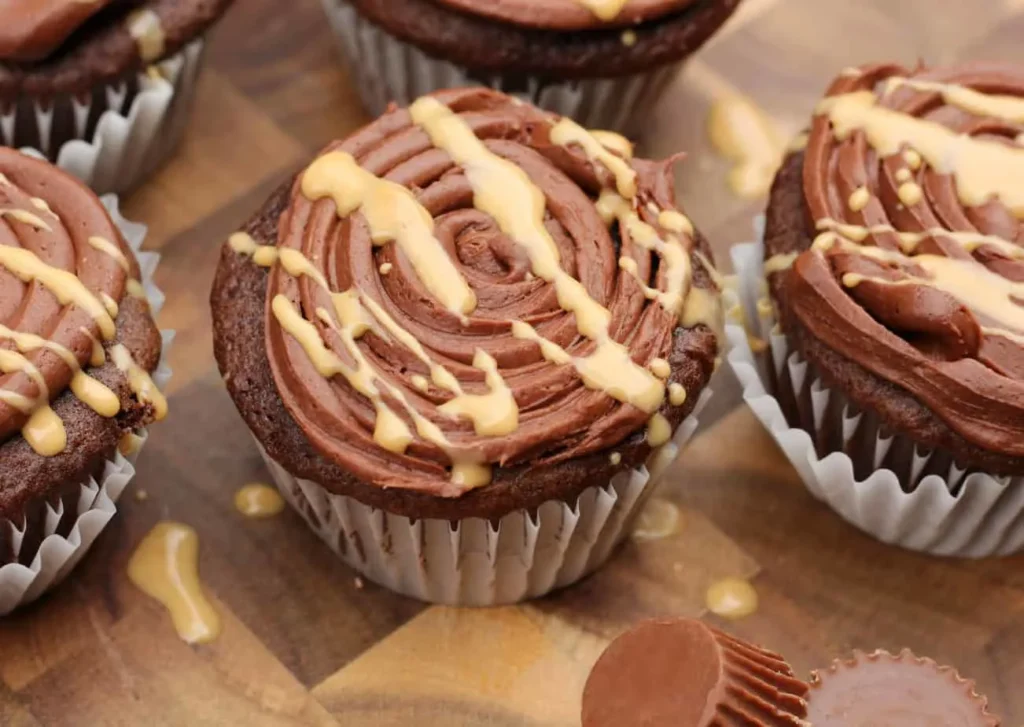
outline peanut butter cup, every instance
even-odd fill
[[[806,725],[808,685],[795,677],[791,668],[780,656],[732,637],[697,620],[665,619],[644,622],[621,636],[608,647],[591,672],[584,691],[582,713],[582,727],[628,727],[635,724],[650,727],[713,727],[739,724],[761,727]]]
[[[670,163],[633,159],[630,143],[611,134],[593,134],[575,123],[487,89],[465,89],[424,97],[325,149],[291,184],[277,191],[249,223],[225,245],[212,294],[216,354],[230,394],[259,443],[283,493],[344,559],[392,588],[433,600],[473,603],[518,600],[573,581],[603,562],[653,488],[644,463],[651,454],[670,455],[690,430],[693,412],[714,368],[721,311],[708,248],[675,204]],[[479,524],[479,537],[523,557],[488,560],[502,573],[488,577],[463,566],[460,547],[472,553]],[[570,547],[582,549],[561,568],[548,561]],[[385,513],[384,530],[361,521]]]
[[[31,564],[42,539],[52,534],[66,536],[83,509],[88,509],[106,475],[116,469],[120,488],[126,476],[118,448],[135,442],[135,433],[166,414],[166,402],[149,375],[158,367],[162,342],[154,322],[138,262],[117,225],[99,199],[79,182],[49,163],[0,147],[0,470],[0,584],[7,563]],[[0,613],[9,592],[0,587]]]
[[[954,495],[969,487],[1019,490],[1024,484],[1024,150],[1021,146],[1024,72],[1012,66],[978,63],[958,67],[912,70],[889,64],[844,70],[816,109],[805,149],[789,155],[775,181],[767,214],[764,256],[771,298],[756,306],[780,322],[771,341],[777,363],[767,387],[777,396],[790,424],[810,432],[818,458],[841,452],[852,459],[853,477],[860,482],[882,469],[895,473],[904,492],[915,492],[926,479],[943,482]],[[949,503],[891,507],[877,519],[881,538],[914,531],[909,546],[951,552],[980,539],[985,549],[965,548],[972,553],[1008,552],[1024,544],[1024,533],[996,523],[977,506],[1024,507],[1024,498],[984,496],[963,517],[977,524],[978,538],[960,528],[962,507],[951,515]],[[892,512],[930,521],[932,532],[909,522],[890,527]],[[872,507],[840,506],[851,520]],[[999,523],[1010,522],[1014,513],[998,512]],[[945,542],[943,533],[955,533],[955,542]]]
[[[974,682],[963,679],[954,668],[940,666],[932,660],[920,658],[905,650],[897,656],[882,651],[871,654],[857,653],[850,659],[838,660],[829,669],[814,673],[808,698],[808,721],[815,727],[871,727],[875,725],[890,727],[999,727],[1001,721],[989,712],[987,699],[976,692]]]
[[[522,96],[541,107],[570,116],[586,126],[634,133],[642,130],[642,123],[683,60],[699,49],[729,18],[740,0],[517,0],[497,3],[484,0],[322,0],[369,111],[380,114],[389,102],[408,103],[418,96],[440,88],[484,84]]]
[[[183,126],[202,53],[202,36],[233,0],[7,0],[0,11],[0,115],[3,119],[2,142],[8,146],[36,148],[57,161],[66,141],[83,140],[97,145],[93,154],[121,155],[97,162],[83,150],[63,152],[74,157],[73,167],[88,177],[95,165],[99,178],[85,180],[101,191],[126,191],[154,168],[174,146],[175,138]],[[113,125],[102,122],[106,114],[120,115],[126,128],[116,139],[117,150],[103,150],[115,144]],[[136,116],[144,112],[147,126],[136,128]],[[139,135],[149,142],[140,149]]]

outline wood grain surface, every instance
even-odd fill
[[[232,508],[233,492],[247,482],[267,479],[250,438],[224,392],[212,358],[207,298],[219,245],[280,182],[321,146],[366,121],[343,66],[338,62],[317,0],[241,0],[216,32],[188,137],[175,161],[125,203],[125,214],[151,226],[147,246],[165,255],[157,279],[170,298],[160,324],[179,331],[172,354],[171,416],[151,435],[134,488],[148,491],[144,502],[127,493],[117,517],[78,570],[57,592],[0,624],[0,725],[173,725],[570,726],[579,724],[579,698],[588,670],[609,640],[639,618],[669,614],[701,615],[707,585],[726,576],[752,577],[762,603],[756,615],[724,627],[786,654],[802,675],[855,648],[910,648],[958,667],[978,682],[1008,726],[1024,723],[1024,558],[966,562],[923,557],[874,543],[810,497],[761,427],[739,403],[736,385],[724,369],[715,382],[717,396],[700,434],[670,476],[669,494],[683,510],[680,534],[660,541],[628,543],[605,570],[573,589],[527,606],[478,611],[428,607],[357,581],[290,511],[267,521],[247,521]],[[934,0],[747,0],[738,16],[680,75],[651,123],[646,149],[653,154],[687,150],[679,187],[688,211],[725,259],[728,245],[745,240],[763,203],[733,198],[725,183],[728,165],[710,150],[705,128],[710,101],[726,91],[741,90],[765,107],[786,135],[798,131],[830,78],[847,65],[873,60],[945,62],[976,57],[1024,61],[1024,1],[938,2]],[[224,636],[211,645],[192,648],[178,640],[163,610],[127,582],[124,568],[134,546],[158,519],[186,521],[201,533],[201,575],[225,622]]]

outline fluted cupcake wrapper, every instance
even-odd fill
[[[0,141],[7,146],[29,146],[41,150],[45,156],[101,194],[129,192],[151,176],[174,152],[187,124],[204,55],[205,41],[200,38],[168,58],[151,66],[147,72],[137,73],[85,95],[60,95],[43,103],[23,95],[16,104],[0,113]]]
[[[342,53],[356,81],[363,104],[372,117],[381,115],[392,101],[403,106],[424,95],[440,89],[486,85],[522,99],[542,108],[573,119],[586,127],[632,133],[649,118],[655,105],[681,66],[681,61],[640,73],[618,77],[585,79],[558,82],[535,77],[510,79],[499,74],[479,75],[468,69],[428,55],[416,47],[393,36],[367,20],[346,0],[323,0],[323,4]]]
[[[0,566],[0,617],[35,600],[62,581],[88,551],[92,544],[117,512],[117,502],[135,474],[135,462],[148,437],[147,429],[140,429],[133,449],[127,456],[118,451],[106,464],[100,476],[91,478],[79,486],[77,493],[71,493],[47,505],[41,532],[31,532],[28,525],[0,519],[0,538],[4,539],[12,561]],[[100,199],[135,254],[139,264],[144,290],[154,315],[163,307],[165,296],[154,283],[153,276],[160,259],[160,254],[140,251],[147,232],[147,226],[127,221],[120,213],[116,195],[106,195]],[[168,363],[168,352],[175,334],[170,331],[161,331],[163,348],[160,363],[152,378],[162,391],[172,375]],[[27,565],[18,561],[28,559],[32,552],[21,553],[30,544],[39,543],[38,548]]]
[[[728,360],[742,386],[744,399],[792,463],[810,492],[855,526],[886,543],[933,554],[976,558],[1011,554],[1024,549],[1024,477],[1002,477],[959,468],[948,453],[923,449],[907,436],[887,431],[875,413],[862,411],[840,391],[829,387],[812,364],[804,359],[786,337],[776,330],[776,321],[768,306],[756,305],[766,292],[763,270],[763,246],[761,242],[734,246],[731,253],[739,285],[728,304],[739,305],[754,334],[769,343],[766,350],[755,353],[751,348],[745,326],[732,320],[725,330],[732,346]]]
[[[955,668],[941,665],[931,659],[916,656],[908,648],[896,654],[881,650],[869,653],[856,650],[851,657],[835,660],[829,668],[812,673],[808,701],[812,709],[812,716],[825,711],[825,706],[815,700],[822,699],[822,692],[836,687],[837,680],[849,679],[851,672],[883,665],[916,669],[927,672],[930,689],[942,689],[944,698],[956,696],[954,707],[942,698],[938,700],[919,681],[901,695],[900,683],[891,670],[877,676],[875,681],[852,680],[853,688],[848,684],[841,688],[839,695],[829,694],[828,705],[836,714],[835,720],[840,720],[859,705],[868,705],[878,724],[885,724],[887,712],[879,700],[892,701],[889,707],[894,709],[893,714],[904,718],[909,714],[915,714],[922,724],[948,723],[953,724],[984,724],[990,727],[999,727],[1001,720],[990,712],[987,698],[979,693],[975,682],[962,676]],[[925,714],[924,710],[931,710],[932,714]]]
[[[599,483],[583,491],[572,505],[556,499],[542,504],[536,511],[515,511],[494,522],[473,517],[453,523],[447,520],[427,519],[413,520],[365,505],[353,498],[332,494],[317,483],[295,477],[260,449],[269,470],[282,495],[341,559],[365,577],[396,592],[428,602],[467,606],[487,606],[514,603],[538,597],[572,584],[599,568],[628,533],[632,522],[662,480],[662,476],[697,428],[697,417],[712,393],[706,388],[690,416],[680,425],[671,441],[651,454],[645,467],[616,474],[610,482]]]

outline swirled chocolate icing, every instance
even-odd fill
[[[964,439],[988,450],[1012,456],[1024,456],[1024,147],[1024,71],[1007,66],[974,64],[957,68],[910,71],[896,66],[874,66],[846,71],[833,83],[814,120],[806,150],[803,179],[807,208],[819,235],[811,249],[797,257],[786,280],[786,301],[802,324],[831,348],[914,395]]]
[[[278,246],[259,246],[243,233],[232,238],[232,247],[268,267],[266,343],[278,394],[310,442],[324,455],[367,482],[454,497],[489,481],[492,467],[531,462],[559,462],[612,447],[647,425],[651,446],[663,444],[671,433],[661,411],[685,401],[668,360],[679,325],[718,324],[717,291],[692,286],[694,267],[711,266],[693,249],[692,226],[675,207],[670,164],[631,159],[630,144],[620,137],[595,134],[495,91],[472,89],[440,93],[391,112],[348,139],[328,147],[296,181],[289,210],[280,218]]]
[[[51,456],[61,453],[66,443],[63,425],[49,404],[67,389],[101,416],[114,418],[120,411],[120,397],[88,373],[87,368],[103,364],[107,357],[121,370],[139,399],[152,404],[159,419],[167,406],[145,371],[136,365],[127,349],[116,342],[119,303],[127,296],[143,297],[137,264],[100,201],[78,181],[49,164],[6,148],[0,149],[0,444],[21,434],[38,455]]]
[[[626,26],[657,19],[681,10],[693,4],[696,0],[510,0],[499,2],[488,0],[434,0],[455,9],[485,17],[524,26],[557,30],[577,30],[606,26]]]
[[[46,57],[59,47],[69,36],[98,11],[110,4],[111,0],[6,0],[0,14],[0,59],[15,61],[35,61]]]

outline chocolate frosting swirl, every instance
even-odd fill
[[[489,0],[436,0],[436,2],[454,9],[496,20],[526,27],[565,31],[604,27],[624,27],[657,19],[682,10],[697,0],[511,0],[500,2]]]
[[[453,396],[434,381],[422,358],[377,322],[355,344],[384,381],[445,434],[457,454],[488,465],[504,466],[527,462],[556,463],[613,446],[643,427],[653,414],[584,385],[574,367],[546,361],[537,343],[512,336],[513,321],[523,321],[574,358],[593,354],[596,342],[581,335],[576,316],[561,308],[555,286],[534,275],[525,249],[501,230],[493,217],[476,208],[469,173],[431,140],[406,109],[395,109],[354,135],[325,149],[320,160],[344,151],[366,172],[410,190],[432,221],[434,235],[475,296],[475,308],[464,316],[438,299],[399,244],[373,238],[363,210],[339,218],[337,205],[329,198],[312,201],[302,189],[309,170],[295,181],[290,206],[279,223],[278,250],[300,250],[333,292],[357,290],[418,341],[428,358],[446,368],[467,392],[485,394],[492,382],[476,363],[480,350],[492,357],[518,408],[518,424],[500,436],[480,436],[466,417],[446,416],[437,409]],[[615,179],[607,167],[593,162],[579,147],[552,142],[556,117],[492,90],[474,89],[439,93],[434,97],[470,128],[488,150],[522,169],[544,197],[543,225],[557,245],[562,268],[611,314],[609,333],[640,367],[670,356],[679,316],[646,296],[637,279],[664,289],[666,272],[657,255],[631,242],[629,234],[603,221],[593,199],[604,189],[615,189]],[[318,451],[367,482],[455,497],[469,488],[450,481],[451,454],[416,436],[403,452],[388,451],[375,440],[375,408],[344,376],[325,377],[279,319],[276,301],[282,295],[312,324],[329,349],[351,364],[337,326],[326,314],[332,299],[314,275],[295,276],[278,264],[271,271],[267,288],[266,344],[277,389],[288,411]],[[658,210],[675,210],[671,162],[630,161],[637,183],[637,207],[646,222],[657,225]],[[620,249],[637,259],[636,276],[619,269]],[[383,397],[406,420],[408,414],[393,392]],[[696,255],[691,265],[702,269]]]
[[[1020,165],[1024,115],[1024,71],[1003,65],[976,64],[955,68],[911,71],[890,65],[851,69],[834,82],[812,126],[804,163],[804,191],[811,220],[821,233],[813,249],[800,255],[786,281],[786,303],[816,338],[868,370],[912,393],[966,440],[995,453],[1024,456],[1024,259],[1024,212],[1016,200],[1024,181],[1000,169],[999,158]]]
[[[0,26],[0,59],[12,61],[37,61],[50,55],[78,28],[101,9],[110,4],[111,0],[8,0],[4,4]]]
[[[128,293],[129,281],[138,276],[137,264],[100,201],[78,181],[49,164],[8,148],[0,148],[0,315],[0,351],[19,352],[36,369],[47,391],[40,392],[39,381],[30,367],[23,364],[6,374],[0,372],[0,390],[9,400],[0,399],[0,443],[18,434],[31,413],[11,404],[11,395],[36,402],[44,392],[51,402],[67,388],[76,372],[58,352],[57,345],[74,355],[79,368],[87,367],[93,354],[94,341],[104,340],[104,321],[109,335],[113,320],[81,306],[82,298],[66,297],[72,283],[62,281],[46,284],[34,272],[45,268],[77,279],[98,308],[105,297],[114,305]],[[28,335],[47,341],[51,346],[18,346],[14,337]],[[3,249],[14,248],[31,254],[8,259]],[[120,251],[112,254],[110,245]]]

